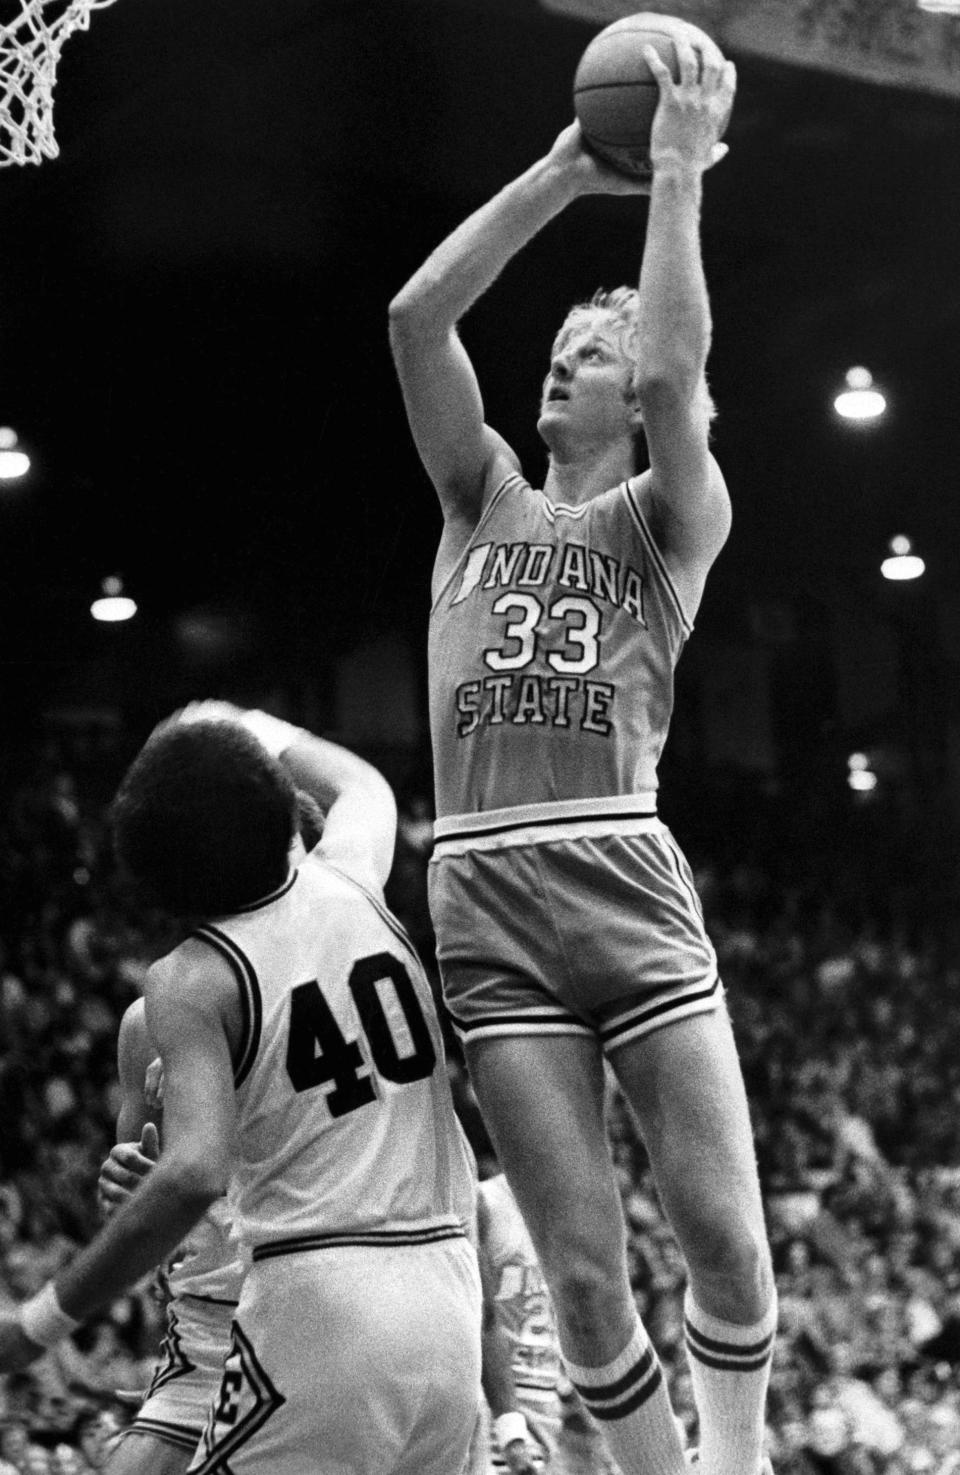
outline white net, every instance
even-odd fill
[[[16,8],[20,13],[11,21],[0,24],[0,165],[36,163],[59,156],[53,122],[53,92],[62,45],[74,31],[88,29],[91,11],[111,5],[115,0],[7,0],[7,9]]]

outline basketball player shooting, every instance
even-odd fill
[[[651,180],[645,185],[614,171],[587,151],[577,123],[563,130],[548,153],[467,220],[435,251],[391,303],[391,340],[411,430],[443,511],[430,621],[430,698],[438,815],[429,889],[445,994],[497,1153],[524,1216],[553,1299],[568,1376],[604,1430],[623,1475],[683,1475],[686,1459],[659,1361],[637,1314],[627,1274],[624,1221],[605,1139],[602,1105],[605,1055],[637,1115],[662,1201],[687,1263],[686,1334],[700,1426],[700,1467],[705,1475],[759,1475],[765,1400],[776,1321],[776,1304],[745,1090],[716,965],[688,864],[656,812],[657,767],[673,703],[673,672],[731,522],[727,487],[708,446],[711,405],[705,375],[712,325],[698,237],[704,173],[727,152],[717,139],[732,106],[736,73],[709,37],[692,27],[676,41],[677,81],[651,46],[643,52],[660,90],[650,135]],[[590,193],[650,195],[639,285],[606,293],[571,311],[554,342],[537,424],[550,456],[543,492],[531,489],[510,446],[485,422],[480,388],[456,326],[519,250],[571,201]],[[642,432],[650,466],[637,476],[634,449]]]

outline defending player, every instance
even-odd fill
[[[160,1275],[167,1296],[166,1331],[150,1384],[132,1423],[126,1428],[108,1466],[108,1475],[184,1475],[199,1442],[230,1351],[232,1326],[247,1265],[236,1235],[228,1194],[209,1208]],[[153,1167],[159,1154],[163,1090],[162,1063],[147,1032],[143,999],[138,999],[125,1010],[118,1036],[118,1075],[120,1095],[116,1143],[101,1169],[97,1196],[105,1216],[121,1206]],[[311,794],[297,790],[297,834],[288,854],[294,867],[319,843],[323,828],[323,812]],[[181,721],[213,716],[242,718],[242,713],[222,703],[194,703],[178,716]]]
[[[712,329],[698,237],[703,173],[727,151],[717,138],[735,89],[734,69],[703,35],[678,46],[679,82],[648,47],[660,94],[651,137],[653,172],[639,289],[620,289],[570,313],[554,344],[537,426],[550,454],[543,492],[530,488],[509,445],[486,424],[478,382],[456,328],[515,253],[581,194],[645,192],[589,155],[574,124],[562,132],[548,154],[467,220],[440,246],[391,303],[391,340],[413,436],[440,499],[444,522],[434,573],[430,633],[430,687],[438,820],[429,887],[445,993],[499,1158],[523,1213],[554,1301],[568,1373],[626,1475],[684,1475],[685,1458],[658,1360],[637,1315],[627,1278],[624,1221],[603,1133],[603,1053],[637,1114],[664,1205],[688,1263],[687,1339],[699,1416],[703,1475],[758,1475],[776,1307],[745,1090],[716,967],[688,865],[656,813],[656,767],[670,718],[674,669],[730,523],[729,493],[707,444],[711,406],[704,373]],[[635,476],[635,441],[644,432],[650,468]]]
[[[108,1475],[184,1475],[200,1440],[231,1344],[232,1324],[248,1263],[237,1240],[228,1193],[209,1208],[160,1275],[167,1298],[166,1331],[151,1382],[133,1421],[125,1430],[108,1466]],[[144,1002],[139,998],[125,1010],[118,1036],[118,1077],[121,1096],[116,1143],[101,1169],[97,1196],[105,1216],[119,1207],[153,1167],[159,1154],[163,1091],[163,1065],[147,1033]],[[323,814],[316,800],[304,790],[297,790],[297,833],[289,851],[290,866],[297,866],[322,838]],[[178,720],[233,716],[242,720],[242,713],[222,703],[192,703]]]
[[[221,1385],[191,1470],[292,1475],[449,1475],[463,1465],[479,1396],[479,1284],[475,1254],[464,1230],[473,1214],[473,1182],[452,1105],[432,996],[418,958],[381,900],[393,853],[395,809],[389,787],[355,755],[260,715],[256,726],[284,767],[235,721],[166,724],[151,737],[121,785],[114,807],[117,852],[129,872],[172,916],[192,913],[205,919],[180,946],[150,969],[145,990],[146,1024],[164,1064],[164,1150],[155,1168],[83,1253],[14,1317],[0,1318],[0,1369],[20,1367],[172,1252],[237,1174],[237,1224],[250,1258]],[[322,845],[293,872],[287,863],[296,810],[291,775],[328,807]]]
[[[225,1197],[214,1202],[174,1254],[163,1275],[167,1295],[166,1330],[157,1365],[143,1401],[108,1466],[108,1475],[183,1475],[199,1443],[210,1406],[221,1379],[246,1267]],[[152,1167],[160,1151],[156,1127],[162,1111],[162,1078],[159,1059],[147,1033],[143,999],[130,1004],[122,1020],[118,1041],[118,1069],[121,1098],[117,1127],[118,1142],[100,1172],[99,1197],[105,1213],[114,1212]]]

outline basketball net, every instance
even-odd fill
[[[61,48],[68,37],[75,31],[88,29],[91,11],[112,4],[115,0],[15,0],[21,11],[18,19],[0,26],[0,167],[12,164],[40,163],[44,158],[55,159],[59,153],[53,126],[53,94]]]

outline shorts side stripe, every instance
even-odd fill
[[[159,1439],[162,1442],[194,1452],[202,1434],[202,1426],[192,1429],[187,1426],[172,1424],[158,1419],[137,1417],[124,1433],[124,1437],[138,1434]]]
[[[687,873],[687,868],[682,854],[671,834],[664,832],[662,838],[673,860],[677,882],[689,899],[694,913],[702,924],[703,918],[703,912],[701,900]]]
[[[463,1024],[450,1014],[450,1020],[455,1033],[461,1042],[512,1035],[534,1035],[547,1036],[570,1035],[593,1036],[597,1032],[575,1015],[566,1011],[543,1008],[533,1008],[519,1011],[492,1013]]]
[[[682,992],[674,992],[651,1003],[638,1005],[635,1009],[624,1013],[601,1028],[600,1036],[603,1049],[607,1053],[644,1036],[666,1024],[700,1013],[709,1012],[718,1007],[725,994],[719,977],[714,975],[710,981]]]

